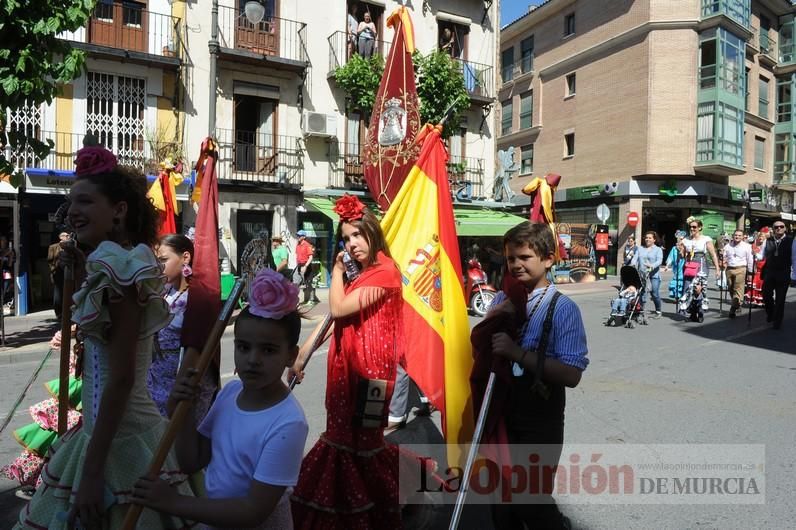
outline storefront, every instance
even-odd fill
[[[19,289],[20,279],[18,275],[20,259],[19,250],[20,232],[19,225],[18,190],[4,180],[0,180],[0,236],[5,237],[8,243],[8,252],[14,258],[4,265],[5,273],[0,275],[0,301],[2,305],[0,309],[5,314],[16,314],[19,309]],[[0,252],[5,251],[0,248]]]
[[[19,193],[18,202],[20,223],[19,276],[17,282],[19,290],[18,314],[23,315],[29,312],[43,310],[52,308],[52,288],[47,259],[48,247],[58,240],[58,235],[65,227],[62,220],[57,214],[59,208],[66,207],[67,195],[75,177],[73,171],[63,171],[29,168],[26,171],[24,189]],[[176,190],[176,197],[184,209],[187,205],[192,184],[191,178],[187,178]],[[156,181],[156,175],[147,175],[149,183]]]

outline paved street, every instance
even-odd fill
[[[750,327],[745,317],[732,320],[718,317],[719,300],[714,300],[703,324],[681,322],[674,314],[673,304],[665,302],[663,319],[651,319],[649,326],[632,329],[603,327],[611,295],[609,281],[570,289],[583,314],[588,333],[591,364],[578,388],[567,393],[566,439],[569,444],[640,444],[761,443],[766,445],[766,505],[739,505],[563,506],[562,511],[572,519],[575,528],[789,528],[796,505],[792,492],[796,490],[796,454],[793,449],[796,420],[796,399],[793,391],[796,381],[796,290],[792,290],[782,331],[773,331],[766,325],[763,310],[754,310]],[[21,387],[46,351],[41,347],[8,359],[13,350],[0,352],[0,419],[4,418]],[[296,391],[310,423],[309,449],[324,427],[325,347],[312,360],[305,381]],[[45,397],[41,383],[56,376],[57,360],[52,358],[0,440],[0,463],[10,461],[19,451],[10,431],[28,422],[27,407]],[[5,480],[0,483],[0,528],[10,526],[21,503],[13,496],[13,484]],[[222,370],[225,381],[232,377],[231,327],[224,338]],[[306,321],[302,335],[307,336],[315,322]]]

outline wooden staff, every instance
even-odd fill
[[[303,372],[310,360],[313,354],[325,340],[326,335],[333,324],[331,313],[326,314],[317,334],[314,339],[311,345],[307,355],[302,365],[301,370]],[[298,382],[298,374],[295,374],[289,383],[289,389],[292,391]]]
[[[59,378],[58,407],[58,436],[63,436],[67,430],[67,423],[69,404],[69,372],[71,341],[71,306],[74,288],[74,264],[64,266],[64,276],[62,290],[61,338]]]
[[[226,301],[205,343],[200,356],[195,367],[197,371],[192,378],[191,384],[198,385],[215,355],[221,338],[241,294],[245,280],[245,278],[239,278],[234,285],[229,297]],[[148,469],[147,475],[153,477],[158,476],[179,431],[183,423],[187,419],[190,405],[187,401],[180,401],[176,406],[168,425]],[[122,530],[133,530],[136,526],[138,520],[143,509],[141,505],[133,504],[128,510],[122,526]]]

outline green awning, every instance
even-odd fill
[[[521,217],[497,210],[479,209],[481,210],[454,208],[454,214],[456,222],[457,235],[461,237],[488,236],[486,237],[501,237],[511,228],[526,220]]]
[[[494,237],[501,237],[508,230],[527,219],[498,210],[480,209],[472,209],[454,208],[454,214],[456,222],[457,235],[463,237],[475,237],[479,236]],[[305,203],[331,219],[335,230],[337,229],[338,217],[333,209],[334,203],[333,199],[322,197],[305,197]]]

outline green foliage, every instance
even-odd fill
[[[446,139],[459,129],[462,114],[470,107],[470,99],[464,83],[464,76],[462,72],[462,62],[454,61],[447,53],[435,50],[426,55],[416,52],[413,58],[415,64],[417,89],[421,104],[420,108],[421,122],[435,124],[440,122],[448,109],[453,105],[451,114],[445,124],[442,135]]]
[[[435,50],[426,55],[416,52],[413,57],[415,68],[417,89],[420,102],[421,123],[439,123],[447,110],[454,104],[452,113],[443,130],[443,137],[448,137],[458,130],[462,115],[469,107],[470,101],[464,82],[462,63],[453,60],[446,53]],[[346,65],[336,69],[334,73],[336,82],[347,94],[347,111],[361,111],[367,118],[372,110],[384,70],[384,58],[375,54],[370,60],[354,54]]]
[[[3,41],[0,45],[0,134],[0,145],[21,146],[28,144],[39,157],[46,156],[52,146],[25,136],[22,132],[8,133],[6,121],[5,109],[15,110],[29,104],[36,106],[53,101],[60,85],[70,82],[82,74],[85,63],[85,57],[82,51],[72,48],[69,43],[56,37],[60,32],[73,31],[85,26],[97,0],[53,0],[41,1],[19,0],[5,0],[0,3],[0,32],[3,36]],[[15,168],[5,159],[5,154],[0,151],[0,174],[11,174]]]
[[[336,69],[334,73],[336,83],[345,90],[347,97],[347,110],[362,112],[366,117],[370,115],[373,107],[384,70],[384,58],[378,54],[374,54],[369,60],[357,54],[353,54],[346,65]]]

